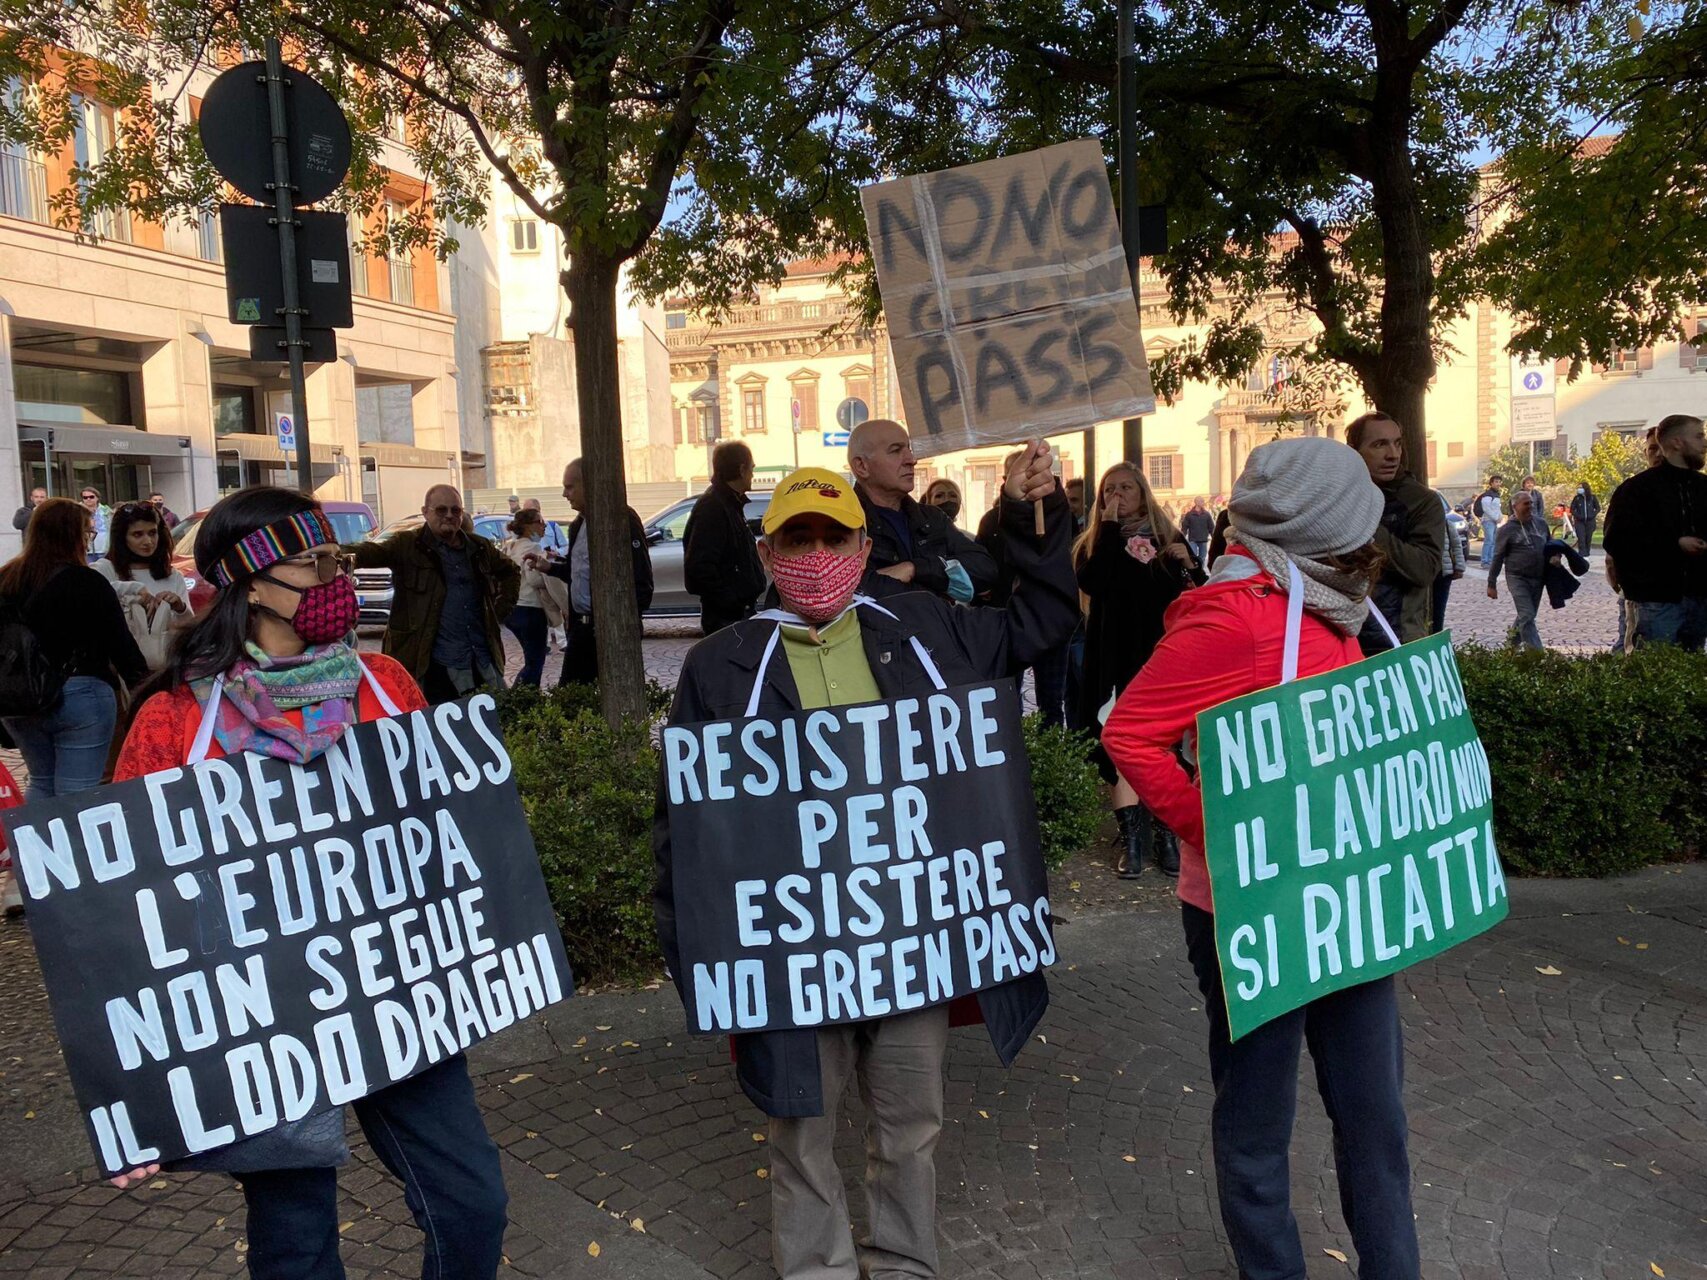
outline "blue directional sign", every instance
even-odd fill
[[[825,447],[845,447],[849,441],[850,431],[823,431],[822,436],[822,442]]]

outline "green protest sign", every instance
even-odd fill
[[[1489,765],[1469,713],[1448,635],[1438,635],[1335,671],[1228,701],[1198,715],[1198,749],[1217,942],[1233,1039],[1324,994],[1396,972],[1488,929],[1508,914],[1505,881],[1494,843]]]

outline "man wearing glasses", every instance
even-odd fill
[[[92,515],[94,533],[88,556],[91,565],[103,558],[108,550],[112,509],[104,504],[98,490],[87,486],[80,490],[80,502]]]
[[[424,522],[420,529],[400,531],[382,542],[362,542],[346,547],[357,567],[390,569],[394,595],[382,650],[405,665],[431,703],[452,701],[480,687],[503,688],[504,650],[500,626],[515,605],[520,587],[520,569],[491,542],[473,533],[457,489],[441,484],[428,490],[422,510]]]

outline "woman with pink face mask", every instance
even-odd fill
[[[781,604],[723,629],[697,644],[684,661],[670,718],[676,724],[757,717],[900,698],[1013,676],[1065,641],[1076,625],[1076,594],[1069,556],[1073,517],[1050,472],[1048,446],[1035,442],[1010,461],[1000,507],[1001,529],[1015,586],[1005,609],[958,606],[929,590],[879,587],[890,579],[869,579],[877,600],[860,592],[870,550],[862,504],[847,479],[821,468],[801,468],[778,483],[763,522],[762,556]],[[774,1259],[781,1280],[854,1274],[856,1252],[833,1150],[840,1094],[856,1075],[868,1102],[868,1148],[886,1173],[867,1182],[870,1224],[865,1260],[875,1274],[935,1275],[934,1147],[943,1119],[942,1067],[951,1015],[945,1004],[861,1023],[739,1035],[734,1044],[738,1079],[746,1094],[769,1115]],[[1048,992],[1041,971],[980,992],[955,1012],[986,1025],[1001,1061],[1011,1063],[1044,1012]],[[654,826],[657,919],[669,970],[680,980],[668,805],[661,797]],[[1033,500],[1043,505],[1044,533],[1036,533]]]
[[[381,654],[358,655],[351,638],[358,611],[349,562],[318,502],[293,491],[259,485],[231,495],[212,508],[196,535],[197,570],[219,590],[213,602],[179,638],[154,694],[139,709],[118,759],[115,782],[245,751],[302,764],[319,757],[357,723],[422,710],[427,702],[402,664]],[[425,1276],[491,1278],[500,1263],[506,1201],[496,1148],[486,1133],[461,1053],[351,1104],[377,1155],[405,1185],[407,1201],[426,1235]],[[348,1159],[343,1110],[335,1106],[181,1162],[179,1168],[231,1172],[245,1190],[249,1270],[254,1280],[328,1280],[345,1275],[339,1257],[336,1166]],[[113,1179],[121,1188],[158,1171],[151,1165]]]

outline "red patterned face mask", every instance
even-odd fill
[[[779,595],[788,608],[809,622],[822,623],[833,619],[846,609],[856,591],[863,572],[865,556],[840,554],[829,550],[820,550],[794,557],[773,556],[770,569]]]
[[[288,620],[296,634],[308,645],[328,644],[344,638],[355,626],[359,616],[359,603],[352,579],[341,572],[333,581],[304,588],[264,575],[265,580],[298,593],[300,597],[297,610]]]

